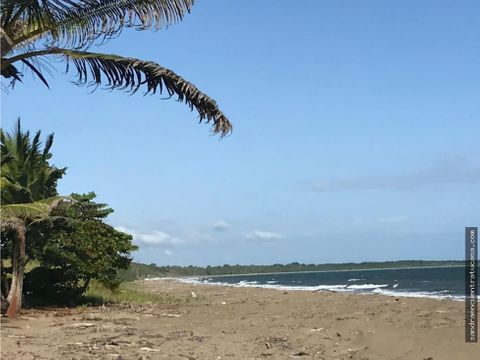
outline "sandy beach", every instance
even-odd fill
[[[3,360],[32,359],[199,359],[396,359],[445,360],[477,359],[480,353],[480,344],[465,344],[464,339],[464,303],[455,301],[418,298],[399,298],[376,295],[359,295],[325,292],[282,291],[250,288],[239,288],[186,284],[171,280],[143,282],[146,289],[153,292],[167,293],[185,300],[178,304],[134,305],[118,305],[99,307],[83,307],[72,309],[46,309],[24,310],[19,320],[2,319],[1,352]]]

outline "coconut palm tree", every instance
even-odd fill
[[[25,252],[26,246],[26,235],[28,226],[34,223],[52,219],[52,211],[65,202],[70,200],[64,197],[54,197],[27,204],[12,204],[0,206],[1,226],[1,231],[7,234],[7,236],[11,236],[12,247],[11,251],[12,265],[12,278],[7,298],[3,299],[2,293],[2,302],[6,302],[8,306],[6,313],[7,316],[12,318],[16,317],[21,308],[23,283],[26,256]]]
[[[190,107],[198,112],[200,120],[212,124],[212,131],[222,136],[228,134],[232,128],[231,123],[218,107],[215,101],[203,93],[193,85],[172,71],[156,63],[118,55],[89,52],[88,49],[93,43],[105,41],[120,34],[124,28],[135,28],[139,30],[160,29],[179,21],[191,10],[194,0],[2,0],[1,5],[0,37],[1,41],[1,76],[20,82],[23,72],[19,66],[29,70],[48,86],[45,76],[45,59],[59,58],[67,63],[67,71],[74,69],[77,74],[77,84],[105,85],[107,89],[118,89],[134,93],[141,89],[148,93],[165,92],[171,97],[175,96]]]
[[[56,185],[57,180],[61,178],[65,172],[65,168],[60,169],[50,165],[48,161],[51,157],[50,149],[53,143],[53,134],[48,136],[43,149],[40,139],[41,134],[39,130],[32,139],[29,132],[22,131],[20,120],[18,120],[13,132],[9,134],[0,129],[1,151],[1,195],[0,222],[2,234],[2,240],[7,238],[11,244],[12,276],[10,287],[4,291],[9,295],[1,301],[9,304],[6,314],[11,317],[15,317],[21,307],[21,302],[25,264],[25,244],[27,229],[31,224],[41,221],[51,220],[52,211],[61,204],[69,200],[69,198],[57,196]],[[2,250],[2,260],[5,254]]]

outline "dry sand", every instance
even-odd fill
[[[144,283],[151,292],[167,292],[176,296],[191,296],[192,290],[198,296],[186,305],[136,305],[40,310],[25,310],[19,320],[2,319],[1,352],[3,360],[24,359],[191,359],[382,359],[422,359],[447,360],[480,359],[480,344],[468,344],[464,342],[464,303],[447,300],[398,298],[375,295],[358,295],[323,292],[312,293],[245,288],[232,288],[185,284],[163,280]]]

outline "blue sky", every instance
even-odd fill
[[[59,184],[60,193],[96,191],[99,200],[115,208],[109,223],[133,234],[140,249],[135,255],[135,260],[163,264],[281,263],[295,261],[311,263],[403,259],[462,259],[464,226],[480,226],[480,137],[480,46],[480,3],[476,1],[301,1],[255,1],[227,2],[199,0],[186,20],[161,32],[128,31],[94,51],[111,52],[155,61],[176,71],[215,99],[234,124],[234,134],[221,140],[210,135],[208,126],[197,124],[197,117],[184,104],[147,96],[78,88],[70,83],[74,75],[63,75],[64,65],[54,63],[49,90],[27,73],[22,83],[2,94],[2,126],[10,130],[19,115],[25,128],[56,134],[53,164],[68,167],[67,175]]]

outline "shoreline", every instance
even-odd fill
[[[449,300],[457,302],[465,302],[465,296],[461,295],[443,295],[427,294],[420,292],[397,292],[392,290],[388,293],[362,291],[358,289],[344,290],[339,289],[337,290],[325,288],[319,288],[315,289],[316,285],[308,289],[300,287],[296,288],[295,286],[284,286],[280,285],[276,287],[267,284],[257,285],[252,284],[250,285],[244,285],[224,283],[223,284],[217,283],[207,283],[182,281],[182,278],[159,278],[149,281],[176,281],[183,284],[187,284],[203,286],[229,287],[233,288],[246,289],[250,288],[254,289],[279,291],[306,292],[314,293],[319,292],[326,292],[339,294],[362,295],[375,295],[400,298],[422,298],[440,301],[443,300]],[[478,298],[480,301],[480,294]]]
[[[450,294],[442,295],[442,291],[405,291],[390,289],[384,284],[363,284],[373,286],[364,288],[354,287],[348,287],[356,284],[345,285],[341,284],[328,285],[322,284],[318,285],[298,286],[276,284],[250,283],[242,281],[237,283],[217,282],[202,282],[201,279],[212,278],[221,278],[233,276],[240,276],[267,275],[267,273],[251,274],[203,276],[167,277],[146,278],[138,281],[176,281],[183,284],[239,288],[251,288],[282,291],[305,292],[323,292],[342,293],[356,295],[380,295],[390,297],[415,298],[425,298],[435,300],[450,300],[458,302],[465,302],[465,295],[454,295]],[[409,269],[443,268],[462,267],[460,266],[448,266],[430,267],[409,267]],[[289,274],[329,272],[338,272],[335,270],[331,271],[288,272]],[[271,275],[282,275],[286,273],[280,272],[278,273],[268,273]],[[372,271],[377,269],[368,269]],[[378,270],[385,270],[379,268]],[[480,301],[480,294],[478,298]]]
[[[150,359],[197,360],[262,359],[343,360],[432,359],[436,360],[473,359],[480,351],[479,344],[465,344],[464,304],[450,300],[435,301],[427,298],[396,298],[381,296],[357,296],[350,293],[276,291],[269,289],[222,287],[211,285],[199,286],[170,279],[166,281],[147,281],[140,283],[142,290],[164,295],[179,302],[137,305],[129,304],[70,309],[26,310],[18,321],[2,319],[2,359],[70,359],[74,352],[76,359],[122,359],[127,360]]]

